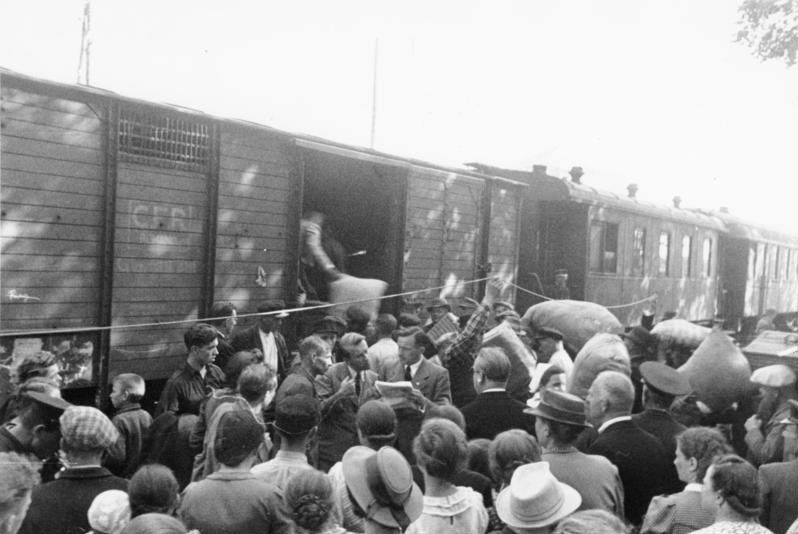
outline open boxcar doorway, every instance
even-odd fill
[[[330,238],[340,243],[345,273],[356,277],[380,279],[388,283],[388,294],[401,292],[406,198],[407,168],[308,149],[302,152],[303,164],[303,212],[318,211],[325,215],[324,228]],[[400,302],[383,301],[381,308],[383,312],[396,312]]]

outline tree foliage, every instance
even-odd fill
[[[798,48],[798,0],[744,0],[739,9],[740,17],[737,41],[746,43],[753,51],[754,55],[763,60],[776,59],[782,59],[790,66],[795,65]]]

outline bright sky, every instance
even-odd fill
[[[798,67],[790,69],[777,62],[760,63],[735,39],[738,0],[606,0],[432,1],[319,1],[93,0],[91,84],[129,96],[174,104],[366,147],[370,142],[375,40],[379,42],[376,149],[454,166],[473,161],[521,169],[544,163],[553,175],[564,176],[573,164],[585,168],[584,183],[625,194],[627,183],[639,183],[639,197],[667,205],[678,194],[686,207],[729,207],[734,214],[792,231],[798,164],[795,132],[798,121]],[[4,26],[0,36],[0,66],[37,77],[71,83],[76,81],[83,0],[0,0]]]

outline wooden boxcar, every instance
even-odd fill
[[[299,220],[304,209],[322,210],[345,248],[351,253],[349,273],[388,281],[390,294],[448,284],[448,297],[477,296],[477,285],[465,283],[489,272],[516,273],[522,183],[427,163],[170,106],[136,100],[92,88],[48,82],[0,69],[0,234],[2,241],[0,332],[0,363],[10,365],[24,353],[41,348],[57,352],[71,386],[107,386],[108,377],[120,372],[137,372],[149,380],[163,379],[182,363],[182,334],[189,322],[205,316],[214,300],[233,301],[242,313],[252,312],[266,298],[296,299]],[[254,283],[260,266],[266,274],[266,287]],[[439,295],[437,289],[418,296],[421,303]]]
[[[655,294],[658,312],[675,311],[679,317],[694,321],[711,321],[717,312],[716,297],[717,250],[719,235],[724,229],[723,223],[715,217],[676,207],[665,207],[641,201],[634,197],[635,189],[627,197],[601,191],[575,180],[562,179],[548,175],[544,166],[535,166],[533,172],[509,171],[479,164],[478,169],[483,172],[505,176],[528,183],[520,236],[519,284],[537,293],[551,295],[555,272],[560,269],[568,270],[570,298],[600,303],[610,308],[624,325],[636,324],[649,302],[639,302]],[[542,300],[532,295],[518,293],[519,310]]]

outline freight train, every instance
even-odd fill
[[[387,281],[389,295],[405,294],[382,302],[385,311],[420,306],[442,293],[457,303],[482,291],[479,281],[489,274],[512,275],[518,284],[505,296],[522,310],[542,297],[556,269],[568,269],[572,297],[609,305],[627,325],[637,319],[645,303],[626,305],[657,295],[659,310],[672,309],[691,321],[711,320],[719,314],[742,324],[772,305],[784,312],[798,310],[798,238],[743,224],[727,215],[658,206],[598,191],[584,184],[547,175],[543,166],[526,173],[473,164],[468,168],[452,168],[167,105],[141,101],[96,88],[55,83],[0,69],[0,260],[0,364],[8,365],[25,353],[44,348],[60,355],[68,387],[106,390],[109,377],[121,371],[136,372],[151,381],[162,380],[182,363],[185,323],[207,316],[213,301],[232,301],[242,313],[253,312],[262,300],[280,298],[292,305],[297,299],[300,217],[310,209],[327,214],[325,226],[347,251],[347,274]]]

